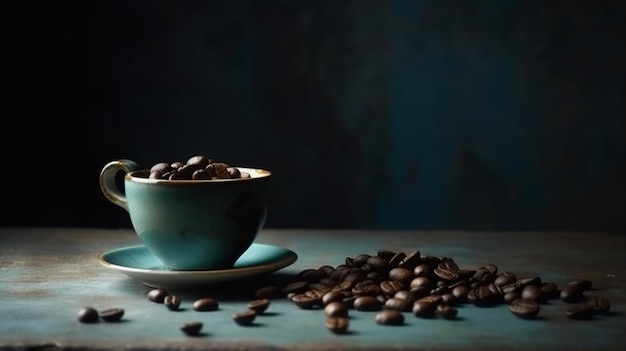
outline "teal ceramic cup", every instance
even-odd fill
[[[106,163],[100,174],[100,187],[106,199],[128,212],[133,227],[141,241],[163,264],[168,270],[215,270],[232,268],[236,261],[252,244],[265,223],[267,212],[266,194],[271,172],[261,169],[237,167],[240,171],[250,174],[250,178],[207,180],[165,180],[148,178],[149,169],[141,169],[137,163],[131,160],[121,159]],[[123,185],[118,181],[120,172],[124,172]]]

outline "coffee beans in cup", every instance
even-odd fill
[[[251,178],[249,173],[240,171],[237,167],[231,167],[228,163],[218,162],[204,155],[196,155],[183,162],[179,161],[171,162],[160,162],[153,165],[150,169],[148,178],[153,179],[178,180],[207,180],[226,179]]]

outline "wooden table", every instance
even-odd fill
[[[319,230],[263,230],[256,242],[282,246],[297,253],[298,261],[274,273],[230,284],[205,287],[199,290],[177,291],[183,298],[182,310],[175,312],[147,299],[147,293],[151,288],[134,279],[100,264],[97,259],[103,251],[140,244],[133,231],[71,228],[0,228],[0,350],[44,349],[49,350],[170,350],[195,349],[218,350],[342,350],[346,349],[381,350],[622,350],[626,343],[626,235],[601,233],[535,232],[494,232]],[[497,264],[499,271],[510,271],[519,275],[538,276],[561,287],[577,278],[593,281],[593,289],[586,292],[586,297],[603,296],[611,301],[611,313],[588,320],[571,320],[564,315],[570,305],[558,299],[542,305],[539,316],[532,320],[520,319],[511,314],[506,305],[480,307],[469,304],[458,305],[458,319],[420,318],[405,312],[405,323],[400,326],[385,326],[374,323],[375,312],[351,310],[349,333],[336,335],[326,330],[324,313],[321,309],[303,310],[285,298],[274,299],[266,314],[259,315],[252,326],[240,326],[233,322],[232,314],[245,309],[259,286],[272,282],[288,282],[303,270],[328,265],[336,266],[361,253],[376,254],[379,249],[409,253],[418,250],[423,254],[452,258],[461,268],[474,269],[489,263]],[[86,324],[78,322],[77,313],[82,306],[125,308],[125,314],[121,322]],[[220,302],[220,310],[211,312],[197,312],[190,307],[195,298],[211,295]],[[179,330],[180,323],[202,320],[204,334],[190,338]]]

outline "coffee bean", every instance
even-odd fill
[[[435,313],[439,316],[445,319],[453,319],[457,316],[458,312],[458,310],[452,306],[447,304],[440,304],[438,305],[437,305]]]
[[[303,293],[308,289],[308,282],[304,281],[296,281],[285,286],[284,291],[286,293],[294,293],[298,294]]]
[[[249,325],[253,323],[257,315],[257,312],[253,310],[249,309],[248,310],[236,313],[233,315],[233,319],[237,324],[242,325]]]
[[[383,308],[386,309],[394,310],[402,312],[407,312],[411,311],[413,305],[413,301],[393,297],[388,299],[384,302],[384,304]]]
[[[545,301],[545,296],[543,291],[541,287],[536,285],[529,285],[525,287],[524,288],[521,293],[521,298],[523,299],[535,301],[539,303],[541,303]]]
[[[590,303],[580,303],[573,306],[566,311],[566,316],[571,319],[591,319],[595,313],[594,305]]]
[[[437,295],[430,295],[416,300],[412,307],[412,312],[415,316],[420,317],[431,317],[434,315],[437,305],[441,304],[442,300],[441,296]]]
[[[198,336],[203,326],[203,322],[195,321],[197,322],[193,322],[185,323],[183,324],[179,327],[182,332],[190,336]]]
[[[328,330],[334,333],[338,334],[342,334],[346,332],[347,332],[349,325],[349,319],[346,317],[327,317],[326,320],[325,325]]]
[[[404,316],[402,312],[392,309],[388,309],[377,313],[375,317],[375,323],[383,325],[401,325],[405,322]]]
[[[181,298],[177,295],[169,295],[165,297],[163,302],[165,305],[169,310],[178,310],[181,303]]]
[[[156,303],[163,303],[165,298],[168,294],[169,293],[165,290],[161,289],[153,289],[149,291],[148,295],[148,299]]]
[[[518,298],[509,304],[509,309],[512,313],[518,317],[523,318],[533,318],[538,314],[540,310],[540,306],[538,302],[533,300],[527,300],[522,298]]]
[[[219,306],[219,305],[216,299],[208,297],[204,297],[206,298],[201,298],[193,302],[193,309],[196,311],[213,311],[218,310]]]
[[[353,301],[353,306],[356,310],[363,311],[377,311],[382,308],[382,304],[376,297],[372,296],[364,295],[365,296],[360,296]]]
[[[272,299],[280,297],[283,293],[283,289],[278,285],[268,285],[260,288],[255,291],[255,297],[258,299]]]
[[[79,310],[78,315],[78,320],[82,323],[95,323],[99,321],[99,314],[97,310],[95,308],[91,307],[84,307]]]
[[[125,310],[121,308],[111,308],[109,309],[103,310],[99,313],[99,317],[103,319],[104,321],[109,322],[116,322],[120,320],[123,316],[125,312]]]
[[[292,302],[297,306],[303,309],[311,309],[321,305],[321,298],[315,296],[311,296],[303,293],[301,294],[295,294],[291,299]]]
[[[347,317],[349,312],[348,307],[342,302],[337,301],[329,303],[325,306],[324,311],[327,317]]]
[[[247,308],[252,310],[258,313],[259,314],[263,313],[267,310],[269,306],[271,301],[268,299],[259,299],[252,301],[248,304]]]
[[[593,307],[596,314],[606,314],[609,312],[611,305],[609,300],[605,298],[601,297],[596,298],[592,299],[587,303],[590,303]]]
[[[579,302],[584,300],[584,294],[583,296],[584,289],[584,285],[574,284],[567,284],[561,291],[559,296],[562,301],[569,303],[574,303]]]

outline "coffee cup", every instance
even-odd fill
[[[245,167],[234,167],[247,177],[228,179],[154,179],[150,177],[150,169],[142,168],[134,160],[120,159],[109,162],[102,168],[99,179],[100,188],[107,200],[127,211],[133,228],[141,241],[163,264],[167,270],[218,270],[232,268],[236,261],[252,244],[265,223],[267,212],[267,189],[271,174],[269,170]],[[123,172],[123,183],[118,175]]]

